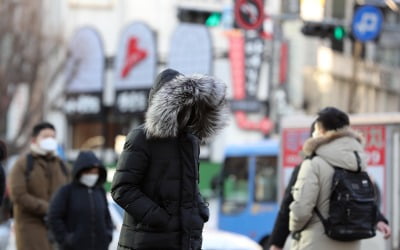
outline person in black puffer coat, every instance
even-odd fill
[[[2,203],[5,191],[6,185],[6,180],[5,171],[3,167],[1,162],[7,159],[7,151],[6,144],[2,141],[0,139],[0,206]]]
[[[92,151],[83,151],[79,155],[74,165],[73,174],[74,180],[70,183],[60,188],[51,201],[48,217],[48,224],[55,240],[60,250],[107,250],[112,238],[113,226],[108,208],[108,204],[103,186],[106,179],[106,169]]]
[[[185,76],[175,70],[167,69],[159,74],[150,92],[148,109],[145,124],[132,130],[127,137],[123,152],[119,159],[111,190],[113,199],[126,211],[119,241],[119,250],[153,250],[157,249],[168,250],[201,250],[203,224],[208,221],[209,213],[208,208],[201,197],[198,186],[199,176],[199,149],[201,140],[211,136],[225,125],[228,112],[226,106],[225,96],[226,86],[212,77],[199,75]]]

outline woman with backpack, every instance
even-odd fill
[[[271,234],[268,240],[268,250],[280,250],[284,249],[285,243],[287,238],[290,234],[289,227],[289,214],[290,210],[289,206],[293,201],[292,189],[297,180],[298,174],[300,169],[301,163],[296,166],[292,173],[284,194],[278,214]],[[391,229],[388,224],[388,221],[382,213],[379,210],[378,213],[376,229],[382,233],[385,239],[388,239],[391,235]],[[375,182],[374,183],[375,190],[377,197],[377,204],[379,208],[380,201],[379,196],[380,192]],[[314,138],[319,135],[314,133],[315,126],[315,121],[311,124],[310,137],[314,134]],[[364,241],[363,244],[370,244],[370,241]],[[308,160],[313,157],[309,155],[305,160]]]
[[[60,250],[107,250],[112,238],[113,226],[108,208],[108,203],[103,185],[106,179],[106,169],[92,151],[82,151],[79,155],[74,165],[72,182],[60,188],[52,200],[50,206],[48,217],[48,224],[51,232]]]
[[[319,112],[316,120],[313,138],[308,139],[303,146],[304,153],[308,156],[315,155],[311,159],[305,160],[302,164],[298,174],[297,180],[292,189],[293,201],[290,206],[290,211],[289,228],[292,233],[291,249],[323,250],[359,250],[361,247],[361,240],[343,241],[328,237],[326,229],[321,218],[327,218],[330,213],[330,203],[332,180],[336,171],[333,166],[353,172],[366,169],[366,162],[361,135],[352,130],[350,126],[349,118],[346,113],[332,107],[327,107]],[[370,218],[366,216],[365,221],[375,227],[376,218]],[[371,181],[366,179],[366,184],[370,191],[373,189]]]

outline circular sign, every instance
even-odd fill
[[[352,24],[352,31],[355,38],[360,41],[363,42],[369,41],[375,39],[379,34],[381,30],[382,26],[383,16],[382,12],[377,7],[371,6],[366,5],[358,8],[354,14]]]
[[[263,22],[264,18],[264,7],[262,1],[263,0],[236,0],[234,10],[236,22],[237,22],[238,26],[244,29],[259,29],[261,26]]]

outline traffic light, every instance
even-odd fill
[[[343,26],[335,26],[333,31],[333,35],[334,39],[339,40],[337,41],[343,40],[346,35],[346,32]]]
[[[208,16],[208,17],[205,22],[205,25],[209,27],[213,27],[218,26],[221,22],[221,13],[215,12]]]
[[[346,31],[344,27],[341,25],[334,24],[321,22],[305,22],[301,30],[302,33],[306,36],[312,36],[322,38],[327,38],[334,39],[338,41],[340,41],[344,39],[346,35]]]
[[[219,12],[213,12],[197,10],[185,9],[178,9],[178,13],[177,17],[180,22],[192,23],[203,24],[209,27],[214,27],[220,25],[222,17],[222,14]]]
[[[344,39],[347,35],[345,27],[341,25],[334,24],[323,22],[305,22],[301,30],[301,31],[305,36],[309,36],[318,37],[322,39],[326,39],[324,38],[330,39],[331,43],[331,48],[335,51],[342,52],[344,47],[343,41]]]

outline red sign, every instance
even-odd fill
[[[287,81],[287,75],[288,57],[288,46],[287,42],[283,42],[281,45],[280,52],[280,58],[279,77],[279,84],[285,84]]]
[[[147,52],[144,50],[138,47],[138,41],[137,43],[138,38],[134,37],[129,38],[129,39],[127,51],[123,67],[121,72],[121,76],[122,78],[126,78],[135,65],[136,65],[147,57]]]
[[[245,57],[244,52],[245,40],[242,34],[238,33],[234,33],[229,36],[230,49],[229,52],[229,57],[231,65],[231,69],[233,82],[233,91],[234,99],[237,100],[245,99],[246,95],[245,88]]]
[[[291,129],[284,129],[282,135],[282,140],[283,162],[283,167],[294,167],[299,164],[300,164],[303,158],[300,154],[302,150],[303,145],[306,139],[310,137],[310,128],[293,128]]]
[[[362,133],[366,141],[365,150],[367,154],[367,166],[379,166],[383,167],[385,164],[385,158],[386,136],[385,126],[375,125],[377,126],[355,126],[354,128]]]
[[[354,129],[360,131],[363,135],[366,143],[365,147],[365,151],[367,155],[367,166],[385,166],[385,158],[386,136],[385,127],[380,125],[372,126],[365,126],[355,126]],[[284,129],[283,132],[282,144],[283,156],[283,167],[294,167],[302,161],[302,157],[300,153],[305,140],[310,136],[309,128],[292,128],[288,129]]]
[[[244,29],[259,29],[263,23],[264,19],[264,8],[262,0],[236,0],[234,8],[235,19],[238,25],[239,26]]]

